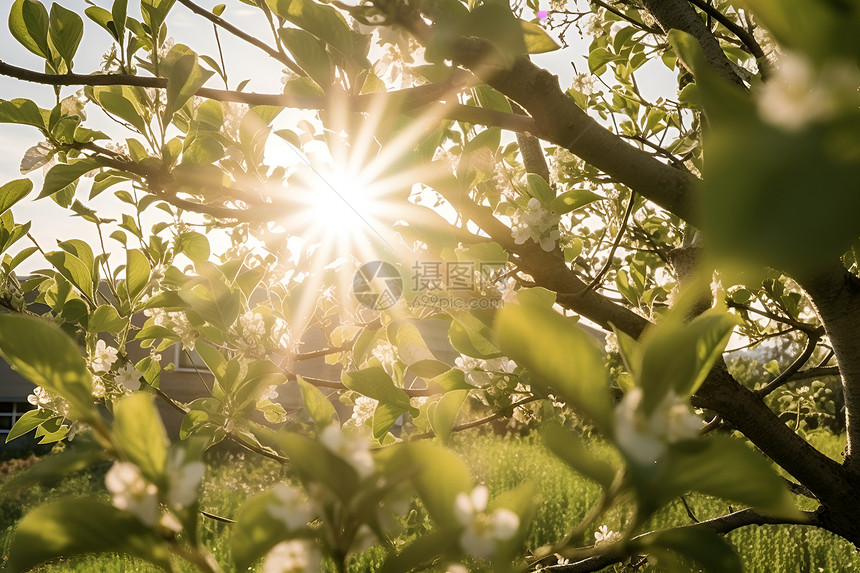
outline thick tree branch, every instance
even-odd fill
[[[803,517],[798,519],[785,519],[764,515],[752,509],[745,509],[733,513],[687,526],[673,529],[680,530],[688,530],[696,528],[707,529],[719,534],[723,535],[742,527],[753,525],[785,525],[789,524],[802,525],[818,525],[817,514],[810,512],[804,512]],[[541,570],[556,573],[585,573],[598,571],[613,564],[618,563],[630,556],[630,552],[611,552],[604,555],[594,556],[571,564],[551,566]],[[647,541],[647,537],[653,533],[646,533],[635,537],[630,541],[630,545],[634,547]]]
[[[711,16],[736,36],[756,59],[763,79],[766,79],[768,72],[768,64],[766,55],[754,36],[718,9],[710,4],[707,0],[688,0],[694,5],[707,14]]]
[[[838,261],[829,268],[812,277],[798,277],[798,282],[809,296],[828,334],[840,371],[845,401],[847,440],[845,466],[854,476],[860,476],[860,280],[845,269],[842,263]]]
[[[534,134],[544,140],[563,147],[661,207],[685,220],[695,223],[696,215],[693,205],[698,181],[695,177],[661,162],[648,153],[631,145],[599,124],[577,105],[559,86],[557,77],[524,58],[518,58],[509,69],[487,65],[494,48],[486,41],[475,37],[457,41],[457,61],[469,68],[490,85],[523,107],[533,117],[538,129]]]
[[[711,67],[725,79],[735,84],[745,88],[743,81],[737,74],[732,64],[728,59],[718,41],[693,8],[686,0],[644,0],[644,5],[658,21],[663,29],[667,32],[672,29],[677,29],[693,36],[698,42],[702,49],[705,58]]]

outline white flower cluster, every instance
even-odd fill
[[[118,350],[107,345],[104,340],[98,340],[94,349],[90,357],[90,365],[93,371],[97,373],[104,373],[109,372],[112,366],[116,360],[118,355]]]
[[[689,401],[682,399],[670,391],[648,416],[640,410],[643,394],[642,389],[637,387],[626,393],[615,411],[615,429],[618,446],[632,459],[642,464],[653,463],[665,453],[668,444],[696,437],[703,426],[702,420],[691,411]]]
[[[288,531],[293,531],[307,527],[309,522],[315,518],[316,514],[309,500],[298,490],[284,484],[279,484],[272,490],[279,504],[267,506],[267,510],[270,516],[283,522]]]
[[[259,358],[265,357],[266,352],[264,343],[267,338],[267,331],[263,315],[258,312],[248,311],[239,317],[239,332],[240,336],[237,339],[237,345],[240,351],[252,357]]]
[[[516,244],[520,245],[530,239],[541,246],[543,250],[549,252],[553,251],[560,236],[559,226],[560,216],[544,208],[538,199],[533,197],[528,202],[527,208],[515,211],[512,217],[512,236]]]
[[[321,563],[322,557],[318,547],[310,541],[295,539],[282,542],[274,546],[264,559],[262,566],[263,573],[315,573],[321,570]]]
[[[129,512],[138,518],[144,525],[153,526],[157,522],[160,512],[157,487],[145,479],[136,465],[130,462],[116,462],[107,473],[105,477],[105,485],[111,496],[112,504],[118,509]]]
[[[594,532],[595,546],[612,543],[620,539],[621,535],[618,533],[611,530],[606,525],[602,525]]]
[[[477,387],[485,387],[491,385],[496,377],[499,375],[505,376],[514,372],[516,368],[516,363],[507,358],[502,357],[487,360],[461,355],[455,359],[455,365],[460,369],[464,371],[466,382]]]
[[[355,399],[353,411],[351,417],[345,424],[357,427],[363,427],[369,419],[371,419],[377,406],[378,402],[377,400],[361,395]]]
[[[595,76],[589,73],[582,73],[584,74],[579,74],[574,77],[572,83],[572,88],[585,96],[591,96],[595,91],[595,84],[596,80]]]
[[[387,373],[392,374],[397,360],[396,349],[389,341],[379,341],[371,352],[372,356],[379,360],[383,368]]]
[[[493,181],[496,188],[500,192],[502,196],[506,198],[510,201],[513,201],[517,195],[517,193],[513,185],[511,175],[505,167],[503,163],[498,161],[494,161],[493,166]]]
[[[50,410],[59,414],[66,415],[69,413],[70,407],[68,403],[61,397],[50,392],[44,388],[37,386],[33,389],[33,393],[28,396],[27,401],[38,409]]]
[[[192,326],[184,312],[180,311],[166,311],[160,308],[144,309],[144,315],[153,318],[153,323],[157,326],[161,326],[170,330],[176,334],[182,344],[183,349],[193,349],[196,340],[199,335],[198,331]]]
[[[344,432],[336,422],[325,427],[319,435],[320,442],[332,452],[347,461],[356,471],[361,479],[367,477],[375,472],[375,463],[370,451],[369,439],[358,431]]]
[[[105,485],[111,496],[112,504],[118,509],[131,513],[142,523],[148,526],[154,526],[157,522],[175,531],[181,529],[179,522],[169,511],[162,515],[158,488],[144,477],[138,466],[131,462],[117,461],[105,475]],[[168,460],[167,471],[167,480],[168,486],[163,499],[169,510],[181,510],[190,506],[196,500],[206,466],[200,461],[187,462],[182,451],[177,449]]]
[[[603,20],[599,14],[592,14],[587,17],[578,21],[577,24],[582,34],[597,38],[604,35],[606,31],[603,26]]]
[[[821,70],[816,70],[812,63],[804,56],[792,53],[787,53],[780,58],[774,74],[760,89],[757,100],[759,113],[766,122],[789,131],[797,131],[809,124],[831,118],[838,113],[840,109],[856,109],[858,102],[858,86],[860,86],[860,72],[855,65],[848,62],[833,62]]]
[[[479,485],[473,489],[470,494],[460,493],[455,497],[454,513],[457,520],[465,529],[460,538],[461,545],[466,552],[480,558],[490,558],[495,554],[498,542],[511,540],[517,533],[520,523],[519,516],[509,509],[499,508],[487,515],[486,511],[489,494],[487,486]]]

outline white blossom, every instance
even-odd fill
[[[591,36],[595,38],[599,37],[605,34],[602,18],[597,14],[592,14],[587,17],[579,20],[577,24],[583,34]]]
[[[504,375],[513,373],[516,368],[516,363],[509,359],[504,357],[487,360],[485,360],[462,355],[455,359],[455,365],[464,372],[465,381],[470,384],[477,387],[483,387],[491,385],[493,381],[499,374]]]
[[[577,91],[586,96],[592,95],[595,90],[595,76],[588,73],[583,73],[575,76],[572,82],[572,87]]]
[[[52,397],[45,389],[39,386],[35,386],[33,393],[29,395],[27,399],[29,403],[39,409],[51,408],[52,402]]]
[[[110,371],[111,367],[117,358],[118,350],[107,345],[104,340],[98,340],[94,351],[90,359],[90,363],[94,372],[106,372]]]
[[[288,530],[291,531],[307,527],[308,523],[315,517],[311,504],[308,500],[301,492],[294,488],[283,484],[279,484],[273,489],[273,493],[279,503],[275,505],[268,505],[267,510],[270,516],[283,522]]]
[[[670,391],[648,416],[641,409],[643,390],[637,387],[627,392],[615,411],[615,432],[618,445],[630,458],[642,464],[653,463],[665,453],[668,444],[687,439],[695,438],[702,426],[702,420],[692,412],[688,401],[682,399]]]
[[[137,370],[133,364],[129,362],[126,364],[117,372],[114,380],[121,388],[123,387],[133,392],[139,390],[141,386],[141,379],[142,374]]]
[[[523,244],[530,239],[540,245],[542,249],[548,252],[553,251],[560,234],[558,227],[560,219],[558,215],[545,209],[536,197],[529,200],[526,208],[516,210],[512,217],[512,236],[516,244]]]
[[[375,464],[369,448],[369,440],[359,432],[344,432],[338,424],[328,424],[320,434],[319,439],[328,449],[348,462],[356,471],[361,479],[370,475],[375,471]]]
[[[153,526],[157,522],[159,514],[159,505],[156,486],[146,481],[139,469],[135,464],[128,462],[116,462],[107,473],[105,477],[105,485],[111,495],[112,504],[117,508],[135,515],[144,525]]]
[[[379,341],[371,352],[372,356],[378,359],[385,371],[391,374],[397,361],[396,350],[394,346],[389,341]]]
[[[353,426],[360,427],[364,426],[367,420],[371,419],[378,404],[377,400],[361,395],[356,398],[351,418],[345,423]]]
[[[321,570],[321,554],[318,548],[310,541],[297,539],[279,543],[272,548],[265,558],[262,565],[263,573],[315,573]]]
[[[262,338],[266,333],[265,323],[262,314],[257,312],[249,311],[240,316],[239,319],[240,325],[245,336],[252,336]]]
[[[620,534],[611,530],[605,525],[600,525],[597,531],[594,532],[595,546],[611,543],[620,539]]]
[[[847,62],[832,62],[822,70],[816,70],[811,61],[804,56],[793,53],[786,53],[779,61],[774,74],[762,87],[759,91],[757,100],[759,113],[766,122],[789,131],[797,131],[810,123],[830,119],[844,106],[856,108],[857,89],[860,84],[860,73],[855,65]]]
[[[184,450],[176,450],[169,459],[167,467],[168,487],[166,498],[167,503],[174,508],[180,509],[188,507],[197,499],[200,485],[205,473],[205,464],[200,461],[186,461]]]
[[[520,521],[516,513],[508,509],[499,508],[487,515],[486,510],[489,494],[488,489],[483,485],[479,485],[469,494],[461,492],[455,497],[454,511],[455,517],[465,529],[460,539],[461,545],[465,551],[477,557],[489,559],[495,552],[498,541],[507,541],[514,537],[519,529]]]

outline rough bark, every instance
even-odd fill
[[[705,58],[711,67],[727,80],[745,88],[743,81],[737,74],[722,49],[718,41],[699,16],[693,7],[685,0],[644,0],[644,5],[657,20],[663,30],[667,32],[672,29],[681,30],[693,36],[699,42]]]
[[[799,282],[809,296],[821,320],[830,339],[839,367],[845,401],[847,441],[844,464],[846,468],[856,479],[860,479],[860,280],[849,272],[839,263],[829,270],[808,278],[801,278]]]

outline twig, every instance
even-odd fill
[[[821,337],[809,334],[806,346],[802,352],[792,364],[784,371],[777,376],[770,382],[755,392],[760,397],[765,397],[783,385],[790,381],[791,377],[800,370],[800,368],[811,358]]]

